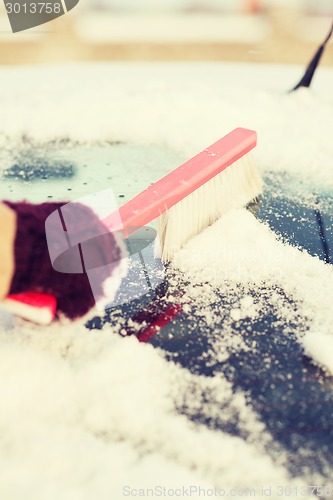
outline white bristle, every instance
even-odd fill
[[[171,260],[176,252],[184,246],[186,242],[214,222],[222,215],[231,209],[244,207],[252,200],[259,195],[262,190],[263,182],[250,153],[248,153],[175,205],[157,219],[157,236],[155,248],[155,253],[165,261]]]

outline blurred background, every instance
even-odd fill
[[[46,24],[16,34],[12,33],[3,2],[0,7],[0,64],[10,65],[15,64],[46,63],[65,61],[120,60],[205,60],[286,63],[306,64],[313,52],[329,31],[333,16],[333,0],[81,0],[75,8],[66,14]],[[322,65],[333,65],[333,49],[331,44],[324,54]]]

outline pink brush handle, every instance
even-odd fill
[[[122,221],[124,235],[127,236],[137,228],[145,225],[151,222],[169,209],[236,161],[255,147],[257,142],[257,132],[242,128],[237,128],[215,143],[152,185],[125,204],[119,210],[118,218],[114,213],[104,218],[103,223],[113,231],[119,229],[119,213]]]

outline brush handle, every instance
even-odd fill
[[[237,128],[209,147],[146,189],[131,200],[120,207],[119,212],[111,214],[104,219],[103,223],[113,231],[121,229],[125,237],[137,229],[153,221],[177,203],[221,172],[255,147],[257,142],[257,136],[256,132],[243,128]],[[119,214],[122,221],[123,228],[119,227]]]

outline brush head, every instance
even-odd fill
[[[155,248],[155,255],[166,261],[172,260],[176,252],[182,248],[188,241],[214,222],[222,215],[232,209],[244,207],[261,193],[263,185],[262,179],[250,153],[248,153],[201,186],[172,207],[157,219],[157,236]]]

